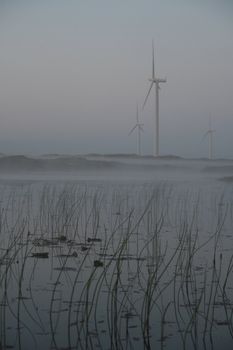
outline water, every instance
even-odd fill
[[[233,197],[231,184],[219,181],[220,173],[203,171],[207,164],[202,162],[173,162],[160,162],[160,168],[120,172],[40,173],[2,176],[0,186],[1,199],[0,238],[1,247],[0,254],[0,334],[1,348],[28,349],[217,349],[231,349],[233,336],[232,319],[233,312],[232,275],[233,264],[232,244]]]

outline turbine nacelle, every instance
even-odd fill
[[[216,132],[216,130],[208,130],[206,134],[212,133]]]
[[[152,79],[154,78],[149,78],[148,80],[153,83],[157,84],[162,83],[166,83],[167,81],[167,79],[156,78]]]
[[[203,139],[204,140],[206,136],[214,133],[215,132],[217,131],[215,130],[209,130],[204,134]]]

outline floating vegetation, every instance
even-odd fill
[[[94,267],[103,267],[104,266],[103,262],[102,262],[98,260],[94,260]]]
[[[63,272],[72,271],[76,271],[76,268],[72,267],[65,266],[63,267],[55,267],[54,270]]]
[[[59,254],[55,256],[58,258],[67,258],[78,257],[78,254],[75,250],[73,253],[69,254]]]
[[[67,186],[49,185],[37,188],[25,186],[2,193],[2,205],[5,209],[0,212],[0,349],[7,349],[10,345],[15,349],[39,348],[70,349],[152,349],[157,348],[176,349],[198,349],[219,348],[222,338],[228,344],[233,343],[233,255],[231,250],[226,250],[232,243],[231,233],[233,217],[233,202],[220,194],[208,197],[199,193],[182,193],[164,185],[120,188],[100,189],[77,185]]]
[[[83,252],[89,250],[90,247],[84,246],[82,244],[81,248],[81,252],[82,250]]]
[[[92,238],[88,237],[87,240],[88,243],[93,242],[100,242],[103,241],[99,238]]]
[[[49,257],[49,253],[47,252],[35,252],[37,253],[32,253],[32,255],[30,256],[38,258],[47,259]]]
[[[58,240],[58,241],[62,242],[66,242],[67,241],[67,237],[65,235],[61,235],[57,238]]]
[[[57,240],[50,240],[42,238],[37,238],[35,239],[34,239],[32,243],[33,243],[34,246],[42,247],[46,247],[50,245],[55,245],[57,244]]]

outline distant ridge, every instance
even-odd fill
[[[94,153],[90,153],[86,154],[86,156],[93,157],[107,157],[112,158],[116,157],[125,158],[140,158],[145,156],[140,156],[134,153],[130,154],[129,152],[129,154],[125,153],[118,153],[108,154],[102,153],[104,154]]]
[[[93,157],[97,157],[120,158],[125,158],[144,159],[168,159],[166,160],[173,159],[185,159],[181,157],[174,155],[164,155],[157,157],[156,157],[152,155],[138,155],[134,153],[133,154],[129,153],[130,154],[124,153],[105,154],[92,153],[90,153],[85,156]]]
[[[195,164],[199,164],[199,170],[208,174],[218,174],[233,175],[233,160],[228,160],[224,163],[220,160],[188,159],[172,155],[167,155],[158,157],[148,156],[138,156],[134,154],[124,154],[124,157],[120,154],[109,155],[90,154],[85,156],[77,155],[65,155],[51,154],[35,157],[31,157],[23,155],[0,156],[0,172],[7,172],[11,173],[24,172],[44,172],[49,171],[53,172],[58,171],[64,172],[77,171],[109,171],[113,170],[120,171],[161,171],[165,170],[170,171],[181,169],[194,169]]]
[[[81,156],[77,157],[59,157],[47,159],[37,158],[33,158],[27,157],[23,155],[16,155],[14,156],[7,156],[0,158],[0,171],[8,172],[17,171],[63,171],[82,170],[86,170],[111,169],[118,164],[115,162],[96,160],[89,160]]]
[[[218,180],[223,181],[229,183],[233,183],[233,176],[226,176],[228,177],[223,177]]]
[[[116,159],[111,156],[101,156],[99,155],[95,157],[89,155],[90,158],[83,156],[76,155],[70,156],[60,156],[56,155],[34,158],[23,155],[14,155],[10,156],[4,156],[0,158],[0,172],[15,172],[13,173],[22,172],[35,172],[58,171],[66,172],[69,171],[97,171],[101,170],[105,171],[110,170],[140,171],[151,170],[171,170],[177,168],[177,165],[173,164],[169,164],[169,160],[174,159],[170,157],[159,157],[159,160],[164,159],[168,160],[168,163],[152,162],[151,163],[137,162],[133,163],[129,160],[137,159],[142,159],[140,156],[133,156],[127,155],[123,158],[115,155]],[[154,157],[149,156],[142,158],[145,159],[150,159],[154,160]],[[130,162],[123,161],[124,160],[128,159]],[[181,168],[180,164],[178,167]],[[119,159],[122,158],[122,161]]]

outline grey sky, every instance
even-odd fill
[[[102,0],[71,0],[67,1],[63,0],[1,0],[0,9],[0,44],[1,48],[0,63],[0,152],[35,154],[49,152],[72,153],[101,152],[101,153],[136,152],[136,135],[126,136],[135,122],[136,104],[142,105],[149,86],[148,78],[151,74],[151,42],[154,38],[156,53],[156,70],[160,77],[167,77],[167,83],[161,85],[160,102],[161,154],[174,154],[190,157],[208,156],[207,140],[201,140],[208,126],[208,117],[211,112],[213,120],[215,157],[233,157],[233,1],[141,0],[120,0],[116,1]],[[152,153],[154,117],[154,96],[151,95],[140,119],[145,125],[142,143],[143,153]]]

